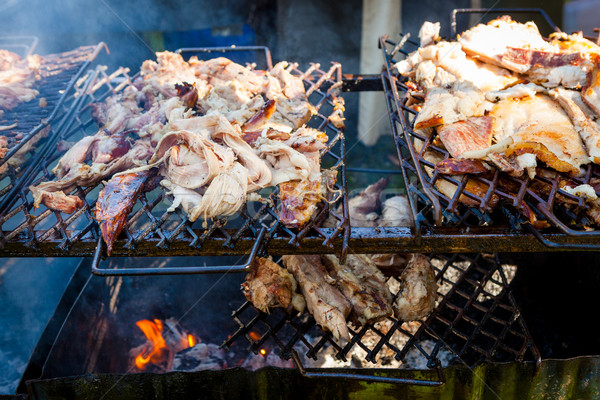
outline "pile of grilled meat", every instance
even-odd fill
[[[414,147],[436,168],[425,168],[428,174],[485,176],[496,168],[514,177],[528,176],[532,180],[537,175],[552,179],[562,172],[557,202],[569,207],[578,204],[568,194],[584,198],[589,205],[587,214],[596,224],[600,224],[600,184],[594,177],[585,185],[575,179],[584,175],[583,165],[600,162],[600,126],[597,119],[600,114],[600,46],[584,38],[581,32],[569,35],[561,32],[551,34],[548,40],[543,38],[533,22],[519,23],[505,16],[484,24],[480,24],[464,32],[453,42],[439,38],[440,23],[425,22],[420,31],[420,47],[394,66],[396,70],[408,83],[407,105],[419,112],[414,122],[414,131],[423,137],[432,139],[433,145],[446,150],[446,154],[431,148],[424,149],[425,142],[420,138],[413,138]],[[465,190],[485,197],[489,185],[477,179],[469,179]],[[458,187],[452,183],[441,179],[436,182],[437,188],[451,199]],[[462,194],[460,201],[471,206],[479,206],[478,202]],[[509,180],[500,181],[506,191],[514,190]],[[546,193],[549,189],[542,185],[534,188]],[[491,204],[497,204],[499,198],[495,194]]]
[[[341,263],[338,257],[333,255],[288,255],[281,258],[283,266],[266,258],[257,259],[242,286],[246,298],[259,310],[268,313],[271,308],[282,307],[290,311],[295,310],[301,313],[307,309],[321,328],[332,333],[335,339],[350,340],[348,322],[355,326],[375,323],[393,315],[400,321],[408,322],[422,319],[435,308],[437,297],[437,288],[435,272],[427,256],[420,254],[385,254],[365,255],[353,254],[347,256],[345,263]],[[403,226],[410,225],[408,200],[402,196],[391,197],[381,204],[381,195],[388,183],[387,179],[382,179],[368,187],[349,201],[352,226]],[[387,281],[384,274],[397,277],[395,281]],[[393,282],[399,282],[395,288]]]
[[[307,97],[303,81],[290,73],[292,66],[282,61],[268,71],[257,70],[237,64],[223,57],[202,61],[194,57],[186,62],[178,53],[160,52],[156,61],[148,60],[143,63],[139,76],[131,84],[101,103],[93,104],[93,116],[99,127],[97,133],[82,138],[65,153],[52,171],[56,178],[30,188],[36,205],[43,204],[51,209],[71,214],[83,206],[83,201],[75,191],[77,187],[90,187],[104,181],[104,188],[99,194],[96,204],[96,214],[109,254],[140,194],[161,184],[175,198],[169,212],[181,206],[191,221],[234,215],[249,200],[263,200],[254,191],[278,185],[281,202],[280,221],[287,226],[300,228],[309,220],[326,193],[335,183],[337,172],[332,170],[321,171],[320,156],[328,140],[326,133],[305,126],[315,112]]]

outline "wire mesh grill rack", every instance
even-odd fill
[[[385,62],[385,69],[382,79],[398,154],[417,230],[426,225],[446,225],[462,227],[477,226],[504,226],[513,231],[531,233],[547,247],[562,249],[600,249],[600,234],[590,227],[596,226],[596,207],[582,196],[575,196],[562,189],[567,182],[571,187],[589,183],[600,195],[599,167],[594,165],[585,166],[585,173],[580,177],[572,177],[565,174],[539,168],[534,179],[528,177],[516,178],[495,169],[487,176],[464,175],[460,176],[446,175],[434,169],[439,161],[450,158],[449,153],[440,145],[435,132],[430,136],[415,131],[412,124],[418,112],[409,104],[414,87],[394,70],[394,65],[418,48],[418,44],[403,35],[397,43],[384,36],[380,40]],[[556,242],[544,235],[556,231],[582,239],[579,243]],[[514,10],[503,9],[498,12],[509,14]],[[481,12],[481,10],[457,10],[463,12],[468,11]],[[443,184],[447,190],[440,190]],[[456,10],[452,17],[455,22]],[[530,13],[537,10],[524,10]]]
[[[330,122],[329,117],[334,111],[338,94],[341,90],[341,64],[334,63],[325,71],[317,63],[302,72],[295,63],[290,65],[290,72],[304,81],[309,101],[318,111],[307,124],[328,134],[329,141],[322,151],[322,167],[338,169],[338,182],[333,190],[342,194],[334,205],[324,202],[311,221],[301,229],[290,229],[280,224],[277,209],[268,203],[248,202],[239,213],[227,219],[207,221],[205,227],[202,220],[191,223],[183,211],[166,212],[173,199],[160,187],[141,196],[130,214],[127,224],[113,251],[113,255],[150,255],[229,254],[249,253],[252,248],[256,248],[258,239],[285,242],[286,252],[293,253],[313,244],[325,247],[331,252],[344,253],[349,235],[346,198],[343,131]],[[9,211],[0,215],[1,243],[9,246],[16,241],[29,249],[52,248],[51,252],[66,255],[93,255],[101,244],[93,214],[101,184],[91,187],[78,187],[74,192],[83,200],[84,206],[69,216],[41,207],[35,210],[28,187],[53,178],[50,171],[69,144],[97,131],[98,127],[92,118],[90,104],[101,101],[118,92],[131,83],[133,79],[125,68],[108,75],[103,68],[98,68],[93,82],[89,84],[82,107],[72,114],[61,134],[40,153],[35,170],[22,184],[14,205]],[[220,49],[183,49],[182,54],[224,52]],[[320,228],[320,223],[327,217],[332,228]],[[270,54],[265,49],[264,56],[267,67],[271,65]],[[239,47],[228,51],[244,53],[247,49]],[[270,197],[275,198],[278,191],[272,189]],[[152,243],[152,249],[139,247]],[[250,48],[254,53],[261,48]]]
[[[240,327],[222,345],[228,347],[239,341],[248,340],[250,350],[257,354],[265,348],[275,351],[285,360],[293,356],[296,363],[315,364],[312,360],[323,362],[324,354],[350,365],[366,366],[362,361],[375,366],[389,366],[397,360],[404,364],[407,359],[416,355],[425,361],[428,368],[440,368],[444,357],[446,363],[462,363],[471,367],[483,362],[522,361],[541,362],[541,357],[529,333],[509,286],[516,267],[502,264],[497,255],[454,255],[434,254],[432,258],[438,284],[438,302],[433,312],[423,321],[404,323],[392,317],[372,325],[350,328],[351,340],[346,344],[341,345],[334,340],[331,334],[320,329],[313,318],[307,313],[288,312],[282,309],[274,309],[268,315],[256,309],[248,301],[231,314]],[[388,277],[388,287],[398,296],[398,283],[395,277]],[[294,352],[303,354],[307,361],[302,363]],[[415,384],[433,384],[426,382],[409,382]]]
[[[32,150],[37,146],[43,146],[43,142],[49,140],[58,134],[64,125],[63,122],[74,109],[77,103],[76,95],[83,81],[83,75],[104,45],[102,43],[95,46],[84,46],[68,52],[49,55],[42,57],[41,72],[42,78],[36,87],[39,93],[35,100],[20,105],[13,110],[5,112],[2,118],[1,125],[16,125],[11,130],[2,132],[9,144],[9,150],[0,162],[0,210],[8,210],[14,202],[23,182],[32,170],[36,157]],[[15,47],[19,42],[30,50],[22,50],[26,53],[31,53],[34,48],[29,48],[30,42],[36,43],[36,38],[21,38],[8,41]],[[39,100],[45,98],[46,107],[40,107]]]
[[[76,84],[89,65],[96,57],[102,48],[103,44],[93,46],[83,46],[71,51],[43,56],[41,60],[40,73],[41,79],[33,86],[40,93],[35,99],[21,104],[12,110],[6,110],[0,119],[0,125],[16,126],[3,132],[3,136],[7,139],[9,152],[0,160],[0,169],[30,141],[38,138],[43,129],[67,111],[69,105],[64,102],[72,97]],[[27,49],[31,45],[30,38],[24,37],[22,46]],[[19,40],[12,40],[12,46],[17,46]],[[45,100],[45,105],[40,105],[41,99]],[[23,50],[27,54],[33,50]],[[0,49],[3,43],[0,39]],[[4,171],[0,177],[6,174]]]

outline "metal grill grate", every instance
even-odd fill
[[[40,69],[41,80],[36,83],[34,87],[40,94],[30,102],[24,103],[9,111],[5,111],[0,121],[0,125],[10,125],[17,124],[15,128],[2,132],[8,142],[9,151],[0,162],[0,168],[29,141],[33,138],[45,127],[65,113],[69,105],[64,103],[66,99],[73,95],[73,91],[83,73],[98,54],[104,44],[93,46],[84,46],[71,51],[43,56]],[[45,99],[46,105],[40,106],[40,99]]]
[[[276,238],[285,241],[289,252],[293,253],[311,243],[327,247],[333,252],[345,252],[349,233],[346,198],[343,131],[337,128],[329,121],[329,117],[334,111],[336,97],[341,89],[341,65],[335,63],[327,70],[322,70],[318,64],[313,64],[305,71],[301,71],[296,64],[290,66],[292,75],[301,77],[305,84],[309,101],[319,112],[307,124],[328,134],[329,140],[326,148],[322,150],[322,167],[338,169],[338,182],[334,189],[342,194],[335,204],[324,203],[313,220],[300,230],[290,229],[281,224],[274,206],[257,202],[249,202],[239,213],[228,219],[208,221],[205,229],[201,220],[191,223],[183,211],[165,212],[172,200],[160,187],[151,192],[142,195],[131,213],[127,224],[113,251],[113,255],[172,255],[174,247],[179,255],[196,254],[249,252],[262,228],[266,230],[265,240]],[[84,201],[84,206],[71,215],[67,215],[41,207],[37,210],[33,208],[32,196],[26,187],[54,178],[50,171],[64,151],[56,151],[56,143],[49,143],[49,147],[41,154],[39,165],[18,194],[18,201],[11,210],[0,217],[0,225],[3,231],[1,239],[4,243],[20,242],[31,248],[53,247],[52,251],[68,255],[82,254],[72,249],[83,245],[83,254],[91,255],[98,239],[97,225],[93,217],[93,211],[101,184],[88,188],[78,187],[75,192]],[[100,67],[96,72],[97,76],[85,96],[83,107],[74,114],[57,140],[72,142],[97,131],[98,127],[92,119],[90,103],[101,101],[121,90],[133,80],[125,69],[119,70],[109,76]],[[146,245],[149,241],[157,244],[152,250],[143,252],[137,250],[139,244]],[[320,228],[318,224],[328,217],[332,228]],[[275,198],[277,191],[271,189],[260,192]],[[185,52],[201,52],[207,49],[186,49]],[[243,47],[234,49],[243,53]],[[341,204],[341,211],[337,212],[337,206]]]
[[[442,160],[450,157],[447,151],[438,145],[437,134],[426,136],[413,130],[413,122],[418,112],[407,103],[410,98],[411,89],[406,80],[394,71],[393,65],[418,48],[418,44],[404,35],[397,43],[384,36],[380,41],[384,56],[386,69],[382,76],[394,136],[404,180],[408,190],[412,212],[418,229],[425,225],[484,226],[494,225],[505,226],[521,232],[526,229],[547,246],[556,248],[597,249],[600,235],[592,228],[595,224],[589,214],[591,204],[583,198],[570,194],[558,187],[561,182],[570,181],[573,185],[590,184],[594,187],[598,187],[600,170],[596,165],[585,165],[585,175],[575,178],[551,171],[538,168],[537,176],[532,180],[527,177],[515,178],[495,169],[490,177],[467,175],[460,177],[442,174],[434,170],[435,165],[425,154],[436,154]],[[583,243],[572,244],[555,242],[541,235],[545,225],[536,220],[545,220],[560,231],[569,235],[583,238]],[[438,189],[439,183],[453,186],[455,190],[452,197],[447,196]],[[480,189],[473,191],[474,185],[478,185]],[[505,14],[512,10],[500,10]],[[471,206],[464,205],[465,201]]]
[[[22,104],[13,110],[5,113],[1,124],[8,124],[17,123],[16,127],[10,131],[3,132],[8,138],[10,150],[0,162],[0,216],[12,206],[21,192],[23,182],[35,168],[36,156],[29,156],[27,148],[33,145],[34,141],[39,141],[36,146],[43,147],[43,141],[50,141],[59,133],[70,114],[75,108],[77,103],[76,94],[81,87],[83,81],[82,76],[104,46],[102,43],[95,46],[86,46],[67,52],[52,55],[44,56],[41,70],[42,78],[37,88],[40,93],[37,98],[27,103]],[[45,107],[39,107],[39,101],[43,97],[47,103]],[[23,159],[11,158],[15,155]],[[38,137],[43,134],[47,139]],[[0,236],[0,248],[3,240]]]
[[[384,366],[395,360],[405,362],[407,356],[417,354],[425,358],[428,368],[440,368],[441,352],[449,352],[452,356],[451,363],[461,363],[471,366],[484,362],[519,361],[541,361],[540,355],[531,338],[508,284],[515,267],[502,265],[497,255],[448,255],[436,254],[431,257],[437,274],[439,299],[435,309],[425,321],[406,323],[391,317],[373,325],[350,328],[351,340],[345,345],[337,344],[329,332],[322,331],[308,313],[287,312],[281,309],[272,310],[270,314],[261,313],[248,301],[232,313],[232,317],[240,327],[222,345],[228,347],[245,338],[250,344],[249,349],[255,353],[266,347],[275,347],[285,360],[293,356],[293,349],[316,361],[320,353],[326,353],[339,360],[348,361],[357,357],[357,348],[365,362]],[[395,277],[388,277],[388,285],[391,289],[398,286]]]

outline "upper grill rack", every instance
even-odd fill
[[[303,79],[311,103],[318,111],[308,124],[327,133],[329,138],[326,148],[322,152],[322,165],[326,168],[337,168],[339,178],[335,188],[341,195],[336,204],[324,203],[322,208],[316,212],[315,218],[300,230],[289,229],[282,225],[273,206],[256,202],[248,202],[238,214],[226,220],[207,221],[207,227],[203,229],[201,220],[191,223],[183,211],[177,210],[171,213],[165,211],[173,200],[161,187],[142,195],[131,213],[127,224],[113,251],[113,255],[149,255],[136,251],[137,244],[157,240],[156,248],[164,252],[172,245],[188,248],[183,254],[208,254],[212,253],[223,254],[239,245],[245,251],[253,247],[262,230],[266,230],[264,241],[274,238],[285,239],[288,253],[300,252],[306,242],[325,246],[336,252],[345,253],[349,234],[346,198],[343,131],[329,122],[329,117],[334,111],[338,93],[341,89],[341,66],[335,62],[328,70],[322,70],[318,64],[313,64],[305,71],[301,71],[295,63],[290,65],[290,73]],[[93,217],[96,201],[101,184],[88,188],[79,187],[75,192],[84,202],[84,206],[71,215],[66,215],[41,207],[37,210],[33,208],[33,201],[27,187],[54,178],[50,171],[65,150],[56,150],[56,143],[48,143],[47,154],[40,159],[36,170],[22,187],[17,197],[18,201],[10,211],[0,216],[0,243],[8,244],[12,241],[25,242],[27,247],[38,248],[50,245],[65,255],[75,255],[70,250],[82,242],[95,246],[99,238],[96,222]],[[131,83],[133,79],[125,68],[108,75],[101,67],[96,70],[97,76],[87,92],[81,108],[75,112],[57,140],[72,142],[97,131],[98,127],[91,117],[91,103],[99,102],[118,92]],[[186,49],[181,53],[194,53],[211,52],[213,49]],[[327,218],[333,228],[320,228],[318,224]],[[228,51],[245,52],[245,48],[239,47]],[[267,66],[271,63],[269,54],[266,50]],[[222,48],[213,51],[223,52]]]
[[[89,65],[96,57],[104,45],[103,43],[93,46],[83,46],[71,51],[43,56],[40,70],[41,80],[34,85],[40,94],[30,102],[20,104],[15,109],[5,111],[0,121],[0,125],[7,125],[18,124],[13,128],[2,133],[8,140],[9,151],[0,161],[0,168],[24,146],[52,122],[63,114],[69,107],[63,103],[72,95],[78,81]],[[25,41],[31,38],[23,38],[25,47],[31,45]],[[40,99],[45,99],[46,105],[41,107]],[[30,54],[32,50],[27,50],[26,54]]]
[[[232,317],[240,327],[222,345],[228,348],[244,337],[249,343],[249,349],[256,353],[265,348],[276,349],[282,358],[298,360],[293,351],[301,353],[308,359],[316,360],[325,354],[345,362],[358,359],[383,366],[399,361],[404,363],[408,355],[418,355],[426,360],[427,367],[440,369],[443,352],[451,355],[450,363],[461,363],[471,366],[484,362],[523,361],[541,362],[541,357],[526,326],[509,286],[515,267],[502,264],[497,255],[454,255],[436,254],[431,257],[435,268],[439,298],[435,309],[426,320],[410,323],[404,323],[392,317],[372,325],[350,328],[351,341],[344,345],[338,344],[329,332],[323,332],[307,312],[300,315],[296,312],[289,313],[281,309],[275,309],[266,314],[254,308],[248,301],[232,313]],[[391,289],[397,286],[396,278],[388,276],[388,284]],[[430,381],[409,383],[432,385]]]
[[[87,46],[78,48],[72,51],[44,56],[41,69],[42,78],[37,87],[39,94],[36,99],[20,105],[10,112],[6,111],[1,124],[7,124],[18,123],[14,130],[2,132],[7,136],[10,149],[0,163],[0,215],[11,208],[22,189],[23,182],[35,168],[35,161],[38,157],[27,148],[35,146],[35,142],[40,141],[39,146],[43,146],[43,140],[50,141],[58,134],[73,111],[79,102],[76,95],[85,80],[83,75],[105,44],[101,43],[95,46]],[[40,107],[38,103],[42,97],[46,100],[46,107]]]
[[[503,225],[521,231],[525,228],[533,233],[536,238],[549,247],[565,249],[596,249],[600,247],[595,239],[600,238],[599,232],[588,229],[595,224],[588,212],[591,206],[583,198],[568,193],[560,188],[560,184],[566,180],[576,185],[591,184],[599,195],[600,169],[594,165],[585,165],[585,175],[577,178],[539,168],[536,177],[532,180],[527,177],[515,178],[494,169],[493,175],[487,178],[465,175],[459,178],[434,171],[435,164],[425,156],[429,151],[445,159],[450,157],[447,151],[436,144],[436,134],[426,136],[413,130],[413,122],[418,112],[409,105],[411,89],[404,78],[398,75],[392,66],[418,48],[418,44],[403,35],[397,43],[384,36],[380,40],[385,62],[385,70],[382,77],[391,123],[404,180],[409,194],[409,199],[418,233],[423,225],[453,225],[457,226],[490,225]],[[584,242],[575,244],[554,242],[540,233],[545,224],[536,220],[544,220],[568,235],[584,238]],[[437,188],[440,183],[456,187],[452,197],[448,197]],[[533,12],[537,10],[517,10],[503,9],[494,11],[509,14],[513,12]],[[453,21],[457,12],[481,12],[481,10],[454,10]],[[480,189],[473,191],[475,183]]]

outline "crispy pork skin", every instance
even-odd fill
[[[435,306],[437,295],[437,286],[435,278],[435,274],[428,257],[421,254],[413,254],[410,258],[406,267],[400,276],[400,291],[393,305],[395,316],[402,321],[413,321],[423,318],[429,314]]]
[[[295,277],[305,298],[307,307],[309,311],[319,325],[324,329],[331,332],[336,339],[342,338],[346,340],[350,338],[346,320],[352,308],[349,302],[335,285],[335,281],[327,272],[318,255],[303,256],[299,255],[283,256],[282,259],[285,266]]]
[[[437,129],[438,134],[444,145],[452,157],[459,157],[466,151],[482,150],[490,146],[492,139],[492,118],[488,116],[483,116],[479,117],[472,117],[465,120],[450,124],[439,126]]]
[[[553,51],[554,49],[549,43],[545,41],[534,23],[530,22],[523,24],[513,21],[509,16],[505,16],[491,21],[487,24],[479,24],[472,28],[461,34],[458,40],[464,51],[471,55],[477,56],[480,60],[513,70],[514,72],[521,73],[525,72],[529,69],[529,65],[515,65],[511,63],[506,63],[504,59],[509,47],[546,51]]]
[[[115,241],[124,228],[128,216],[148,182],[157,172],[156,168],[145,171],[120,175],[114,177],[108,181],[100,192],[96,204],[96,211],[95,218],[100,225],[103,238],[107,246],[107,254],[110,255]]]
[[[493,118],[492,130],[494,137],[499,141],[508,137],[514,141],[505,152],[508,157],[512,154],[518,155],[528,153],[535,154],[538,159],[557,171],[579,174],[580,166],[589,162],[589,158],[580,136],[568,116],[559,105],[546,95],[539,94],[535,96],[521,99],[514,99],[510,98],[496,103],[490,113]]]

